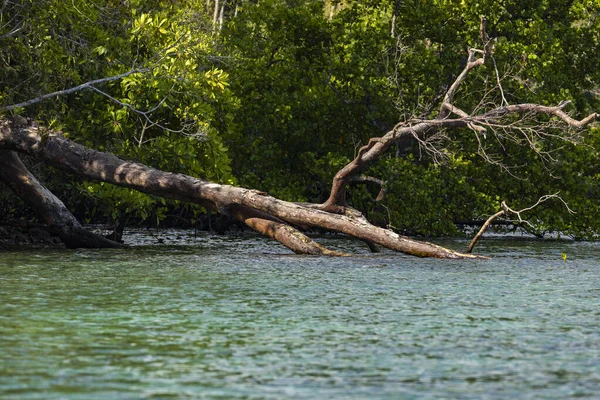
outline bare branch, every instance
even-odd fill
[[[71,88],[43,95],[26,101],[21,103],[0,107],[0,111],[11,111],[18,108],[23,108],[54,97],[73,93],[88,88],[98,90],[93,86],[95,85],[124,78],[135,73],[140,73],[147,72],[149,69],[134,69],[124,73],[110,77],[93,80]]]
[[[459,116],[460,117],[467,119],[471,117],[467,113],[455,106],[449,103],[443,103],[441,109],[448,112],[453,113]],[[472,123],[468,123],[467,126],[471,129],[477,132],[484,133],[486,132],[486,128],[476,125]]]
[[[570,103],[570,101],[562,101],[559,105],[552,107],[529,103],[513,105],[502,106],[487,112],[481,115],[473,117],[473,120],[484,123],[489,120],[495,120],[512,113],[523,114],[529,113],[540,114],[553,115],[561,119],[571,127],[582,128],[595,120],[600,115],[597,113],[593,113],[580,120],[572,119],[567,113],[563,111],[564,107]]]
[[[483,65],[484,59],[482,58],[476,59],[476,53],[477,53],[476,49],[469,49],[469,53],[468,60],[466,65],[462,71],[455,80],[446,93],[442,102],[442,107],[439,114],[438,119],[443,119],[447,117],[449,113],[448,109],[444,106],[447,104],[452,104],[454,96],[457,90],[460,85],[466,78],[470,70],[480,65]]]
[[[380,187],[380,191],[378,193],[375,200],[379,202],[380,201],[381,201],[385,198],[386,192],[386,181],[371,176],[361,175],[352,179],[352,182],[361,183],[367,183],[367,182],[376,184]]]
[[[535,231],[535,226],[528,221],[523,219],[520,214],[531,210],[550,199],[558,199],[565,206],[569,213],[573,214],[575,213],[559,195],[560,191],[554,194],[541,196],[534,205],[525,208],[518,211],[511,209],[504,200],[501,204],[502,209],[487,219],[470,243],[466,252],[467,253],[471,253],[474,246],[490,225],[493,220],[503,215],[514,214],[518,219],[517,224],[519,225],[526,224]]]
[[[484,223],[476,235],[472,240],[469,245],[466,251],[466,253],[471,253],[474,246],[479,239],[487,229],[493,220],[498,217],[505,214],[505,210],[502,210],[489,217]]]
[[[442,102],[437,119],[446,119],[450,113],[455,93],[460,85],[466,78],[468,74],[472,69],[485,64],[487,58],[491,56],[492,50],[490,43],[492,42],[486,31],[486,19],[483,15],[480,20],[480,35],[484,49],[482,50],[474,48],[470,48],[468,51],[468,59],[464,68],[447,91]],[[481,54],[480,58],[475,57],[477,54]],[[469,128],[476,130],[473,126]]]
[[[0,36],[0,39],[3,39],[8,38],[19,32],[22,28],[23,27],[19,27],[17,28],[16,28],[10,32],[7,33]]]
[[[141,147],[141,145],[149,140],[142,141],[144,133],[146,130],[155,126],[167,132],[177,133],[196,138],[203,138],[207,136],[194,121],[190,122],[183,122],[180,129],[173,129],[165,126],[153,120],[150,116],[155,111],[168,99],[168,94],[154,106],[154,107],[147,111],[143,111],[136,108],[130,104],[119,100],[105,92],[91,85],[90,89],[98,93],[119,105],[126,108],[135,113],[143,117],[145,121],[140,138],[138,141],[138,147]],[[175,85],[174,84],[169,92],[171,92]]]
[[[559,197],[560,192],[554,193],[554,194],[541,196],[535,204],[529,207],[522,209],[518,211],[513,210],[507,205],[503,201],[502,205],[506,212],[514,214],[518,216],[520,222],[526,222],[521,218],[520,214],[524,212],[529,211],[535,208],[542,203],[546,202],[547,200],[554,199],[559,199],[566,208],[570,214],[576,214],[560,196]]]
[[[494,65],[495,72],[497,81],[497,87],[500,92],[502,101],[502,105],[508,105],[508,101],[506,99],[502,85],[500,76],[496,62],[494,57],[492,56],[491,58]]]

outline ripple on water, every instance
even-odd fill
[[[36,250],[28,253],[6,252],[0,270],[0,397],[9,399],[198,398],[230,399],[333,398],[353,399],[380,398],[548,398],[591,397],[600,392],[599,251],[595,244],[562,242],[482,241],[478,251],[495,257],[484,262],[421,260],[387,252],[368,256],[359,242],[326,237],[326,241],[344,250],[362,251],[362,255],[346,258],[298,257],[256,236],[233,238],[194,236],[173,232],[174,244],[154,245],[150,236],[143,246],[125,250],[80,251]],[[450,241],[446,245],[464,248],[464,241]],[[560,256],[563,251],[569,255],[566,264]]]

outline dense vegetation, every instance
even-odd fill
[[[427,113],[464,65],[467,47],[479,45],[479,15],[487,15],[489,34],[496,38],[494,63],[475,72],[459,93],[461,108],[471,110],[479,104],[500,76],[506,100],[554,105],[563,100],[573,101],[568,111],[581,116],[599,108],[597,91],[600,59],[600,6],[590,0],[558,1],[453,1],[401,2],[397,1],[249,0],[114,1],[11,0],[3,2],[0,18],[0,110],[33,118],[82,144],[166,170],[262,190],[286,200],[320,202],[327,198],[333,174],[354,157],[359,146],[401,122]],[[380,187],[358,183],[350,188],[350,202],[380,224],[413,234],[436,235],[457,234],[463,224],[484,219],[498,210],[503,199],[516,209],[535,203],[540,196],[558,192],[576,213],[571,215],[561,201],[548,201],[527,215],[540,233],[560,232],[584,239],[600,232],[600,163],[596,149],[600,146],[597,130],[588,130],[581,145],[554,138],[537,152],[519,142],[492,140],[485,144],[487,159],[478,149],[477,138],[467,129],[449,132],[434,154],[412,142],[398,147],[368,173],[386,180],[387,197],[380,203],[374,200]],[[30,166],[79,217],[88,221],[116,220],[125,217],[153,224],[175,214],[192,221],[206,211],[102,183],[86,182]],[[101,78],[113,77],[130,72],[127,76],[12,110],[5,107]],[[8,191],[2,191],[1,220],[27,213]],[[486,98],[500,105],[502,97]]]

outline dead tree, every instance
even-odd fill
[[[393,145],[409,138],[418,141],[425,150],[439,155],[441,151],[431,144],[439,133],[446,129],[466,128],[471,130],[479,142],[479,152],[489,162],[494,162],[487,154],[481,140],[482,135],[493,136],[499,132],[506,138],[515,141],[525,141],[536,153],[541,153],[536,146],[537,142],[557,135],[546,131],[554,125],[566,130],[561,139],[570,142],[579,142],[579,130],[597,118],[598,114],[594,113],[581,120],[575,120],[563,110],[570,102],[562,102],[556,106],[548,106],[527,103],[510,105],[503,99],[503,104],[483,111],[479,110],[469,113],[462,110],[453,103],[456,92],[472,70],[485,64],[491,57],[493,40],[489,38],[485,30],[486,19],[481,17],[480,33],[483,44],[483,49],[472,48],[468,50],[468,59],[464,68],[446,92],[441,103],[436,117],[429,119],[414,119],[399,123],[382,137],[371,138],[367,144],[359,149],[358,155],[335,175],[328,200],[320,208],[330,212],[342,212],[346,206],[346,186],[374,163]],[[555,117],[551,123],[540,123],[537,118],[541,116]],[[497,89],[502,92],[502,87],[499,78]],[[517,117],[517,121],[508,121],[512,117]]]
[[[125,161],[113,155],[85,148],[57,134],[41,134],[39,128],[33,125],[21,125],[4,120],[0,127],[0,149],[16,151],[36,158],[54,166],[80,176],[138,190],[149,194],[203,205],[240,220],[259,232],[277,240],[295,252],[302,254],[337,255],[342,254],[323,248],[293,226],[316,227],[347,234],[364,240],[368,240],[390,249],[417,256],[447,258],[478,258],[480,257],[456,252],[430,243],[417,241],[399,235],[391,231],[369,224],[361,214],[347,207],[344,214],[326,212],[314,207],[279,200],[259,191],[209,182],[185,175],[165,172],[137,163]]]
[[[28,155],[61,169],[86,178],[111,183],[161,197],[199,204],[241,221],[253,229],[282,243],[296,253],[322,255],[344,255],[323,247],[302,233],[297,227],[319,228],[342,233],[406,254],[423,257],[454,258],[482,258],[475,255],[461,253],[432,244],[401,236],[390,230],[372,225],[357,211],[346,204],[346,187],[396,143],[410,137],[430,149],[431,139],[448,129],[469,129],[478,138],[484,134],[493,135],[499,132],[516,140],[520,137],[535,150],[537,141],[556,135],[543,130],[548,124],[536,122],[541,115],[565,128],[563,140],[576,141],[579,130],[597,117],[595,113],[581,120],[572,119],[564,110],[568,103],[551,106],[536,104],[508,104],[505,100],[498,106],[466,113],[454,104],[455,93],[472,70],[486,63],[492,56],[492,42],[485,32],[485,19],[481,20],[482,49],[469,49],[467,64],[444,95],[437,116],[427,119],[413,119],[396,125],[382,137],[372,139],[358,151],[358,155],[335,175],[329,199],[324,204],[305,204],[286,202],[259,191],[209,182],[181,174],[165,172],[137,163],[123,160],[113,155],[86,148],[63,137],[57,132],[42,132],[36,125],[0,117],[0,157],[7,157],[4,164],[10,163],[11,151]],[[57,209],[39,208],[41,220],[51,221]],[[36,193],[43,198],[53,195],[38,189]],[[34,180],[23,180],[20,185],[34,185]],[[14,174],[4,174],[5,181],[14,180]],[[22,188],[14,191],[20,196],[26,190]],[[68,222],[71,218],[66,216],[59,224]],[[482,145],[480,151],[485,157],[485,150]]]

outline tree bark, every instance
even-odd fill
[[[67,248],[106,248],[121,247],[121,244],[95,234],[84,229],[81,225],[66,207],[63,202],[42,185],[27,169],[14,151],[0,151],[0,178],[10,187],[12,191],[34,210],[40,220],[47,224],[50,232],[60,237]]]
[[[227,0],[222,0],[219,13],[219,20],[218,27],[219,31],[221,31],[224,23],[224,11],[226,6]]]
[[[505,210],[501,210],[488,218],[484,223],[478,232],[472,240],[469,245],[466,252],[471,253],[475,245],[480,238],[485,232],[494,219],[505,214]]]
[[[341,256],[346,256],[347,254],[328,249],[314,241],[296,229],[282,221],[267,214],[248,207],[237,205],[228,206],[227,214],[243,222],[249,227],[262,234],[276,240],[293,251],[298,254]]]
[[[400,5],[400,0],[394,0],[393,10],[390,33],[392,38],[396,38],[396,21],[399,13]]]

